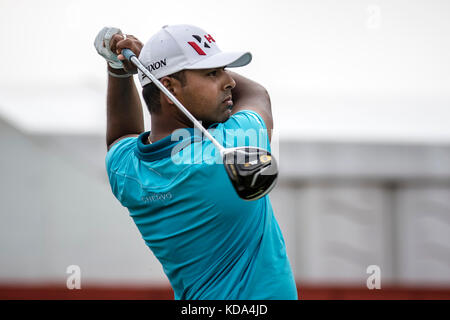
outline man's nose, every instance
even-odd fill
[[[229,73],[225,71],[224,73],[223,71],[224,77],[224,90],[229,90],[233,89],[236,85],[236,83]]]

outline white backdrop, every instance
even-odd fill
[[[214,1],[198,0],[165,2],[159,1],[61,1],[1,0],[0,5],[0,22],[2,74],[0,81],[0,114],[24,130],[34,132],[104,133],[106,77],[105,65],[94,49],[93,41],[97,32],[105,25],[120,27],[124,32],[136,35],[144,42],[164,24],[194,23],[213,34],[222,50],[250,50],[254,57],[252,63],[238,71],[265,85],[271,95],[276,127],[282,136],[296,139],[425,142],[450,142],[450,2],[443,0],[383,1],[379,0],[305,1],[284,0],[274,1]],[[146,125],[149,130],[149,117],[146,113]]]

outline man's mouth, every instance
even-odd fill
[[[224,100],[221,102],[225,103],[229,101],[232,101],[232,97],[233,96],[229,95],[227,96],[226,96]]]
[[[232,96],[230,95],[228,96],[221,102],[227,105],[227,108],[231,109],[233,105]]]

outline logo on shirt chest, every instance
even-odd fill
[[[171,192],[166,192],[162,193],[149,193],[146,195],[142,196],[141,200],[145,202],[149,203],[157,201],[167,201],[172,199],[173,197]]]

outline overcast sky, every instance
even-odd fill
[[[36,1],[0,0],[0,20],[2,75],[0,79],[0,115],[25,131],[36,132],[105,133],[105,112],[106,77],[105,64],[95,51],[92,41],[103,26],[118,26],[124,33],[133,34],[145,42],[165,24],[187,23],[200,26],[214,36],[221,50],[250,50],[254,56],[251,64],[235,70],[263,84],[271,95],[275,126],[282,138],[326,140],[429,142],[450,142],[450,1],[402,1],[398,0],[384,1],[349,0],[333,1],[296,1],[292,0],[264,1],[160,1]],[[146,112],[146,129],[150,130],[149,117]]]

